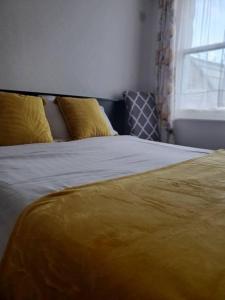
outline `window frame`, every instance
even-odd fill
[[[215,109],[206,109],[204,110],[200,108],[198,109],[187,109],[179,107],[179,97],[182,97],[184,95],[191,95],[193,92],[193,96],[196,92],[201,93],[205,93],[205,90],[201,89],[195,91],[193,90],[184,90],[184,85],[185,76],[183,71],[185,62],[187,55],[219,50],[225,50],[225,40],[222,42],[214,43],[191,47],[190,45],[186,44],[186,46],[181,44],[181,49],[178,45],[178,41],[174,43],[176,57],[174,62],[175,72],[173,95],[171,103],[171,119],[200,119],[217,120],[221,120],[225,121],[225,107],[219,107],[219,106]],[[182,10],[184,8],[182,2],[177,2],[177,12],[180,8],[181,13],[176,16],[176,32],[181,32],[181,21],[186,16]],[[221,84],[214,91],[218,93],[218,105],[221,98],[220,99],[221,92],[224,96],[225,90],[223,83],[224,78],[222,76]],[[188,34],[189,30],[189,26],[185,26],[182,31],[184,34]],[[185,8],[188,9],[189,5]]]

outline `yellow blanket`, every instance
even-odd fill
[[[27,208],[20,217],[11,238],[0,269],[0,299],[25,300],[48,299],[79,300],[180,300],[188,299],[199,300],[214,300],[225,299],[225,152],[219,151],[205,157],[154,171],[119,179],[73,188],[46,196]]]

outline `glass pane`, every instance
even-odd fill
[[[225,41],[225,0],[195,0],[195,8],[193,12],[194,16],[192,42],[192,47],[196,47],[211,44],[220,43]]]
[[[203,52],[192,54],[185,55],[182,76],[182,89],[180,102],[179,104],[181,109],[216,109],[220,108],[225,107],[225,49]]]

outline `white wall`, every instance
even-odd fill
[[[141,89],[148,90],[153,87],[153,80],[152,59],[156,58],[152,44],[152,31],[154,15],[152,14],[153,0],[12,0],[0,0],[0,89],[7,89],[37,91],[52,93],[60,93],[112,98],[117,97],[126,89]]]
[[[143,53],[143,65],[142,63],[143,69],[143,73],[142,71],[143,77],[142,81],[143,83],[143,87],[148,86],[150,91],[155,92],[156,88],[157,81],[156,80],[156,72],[157,72],[155,63],[156,61],[156,53],[158,45],[159,22],[160,21],[159,0],[150,0],[145,4],[147,8],[146,13],[148,14],[148,18],[146,19],[146,23],[144,27],[143,34],[143,38],[145,39],[146,47],[147,51]]]
[[[180,145],[195,147],[199,148],[214,149],[218,149],[225,148],[225,122],[216,120],[207,120],[185,119],[179,119],[174,121],[175,142]]]

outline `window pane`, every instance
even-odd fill
[[[195,8],[193,12],[194,16],[192,40],[192,47],[196,47],[211,44],[220,43],[225,41],[225,0],[195,0],[194,2]]]
[[[185,55],[182,76],[182,84],[181,93],[178,105],[180,109],[216,109],[220,108],[225,107],[225,49],[217,50]]]

